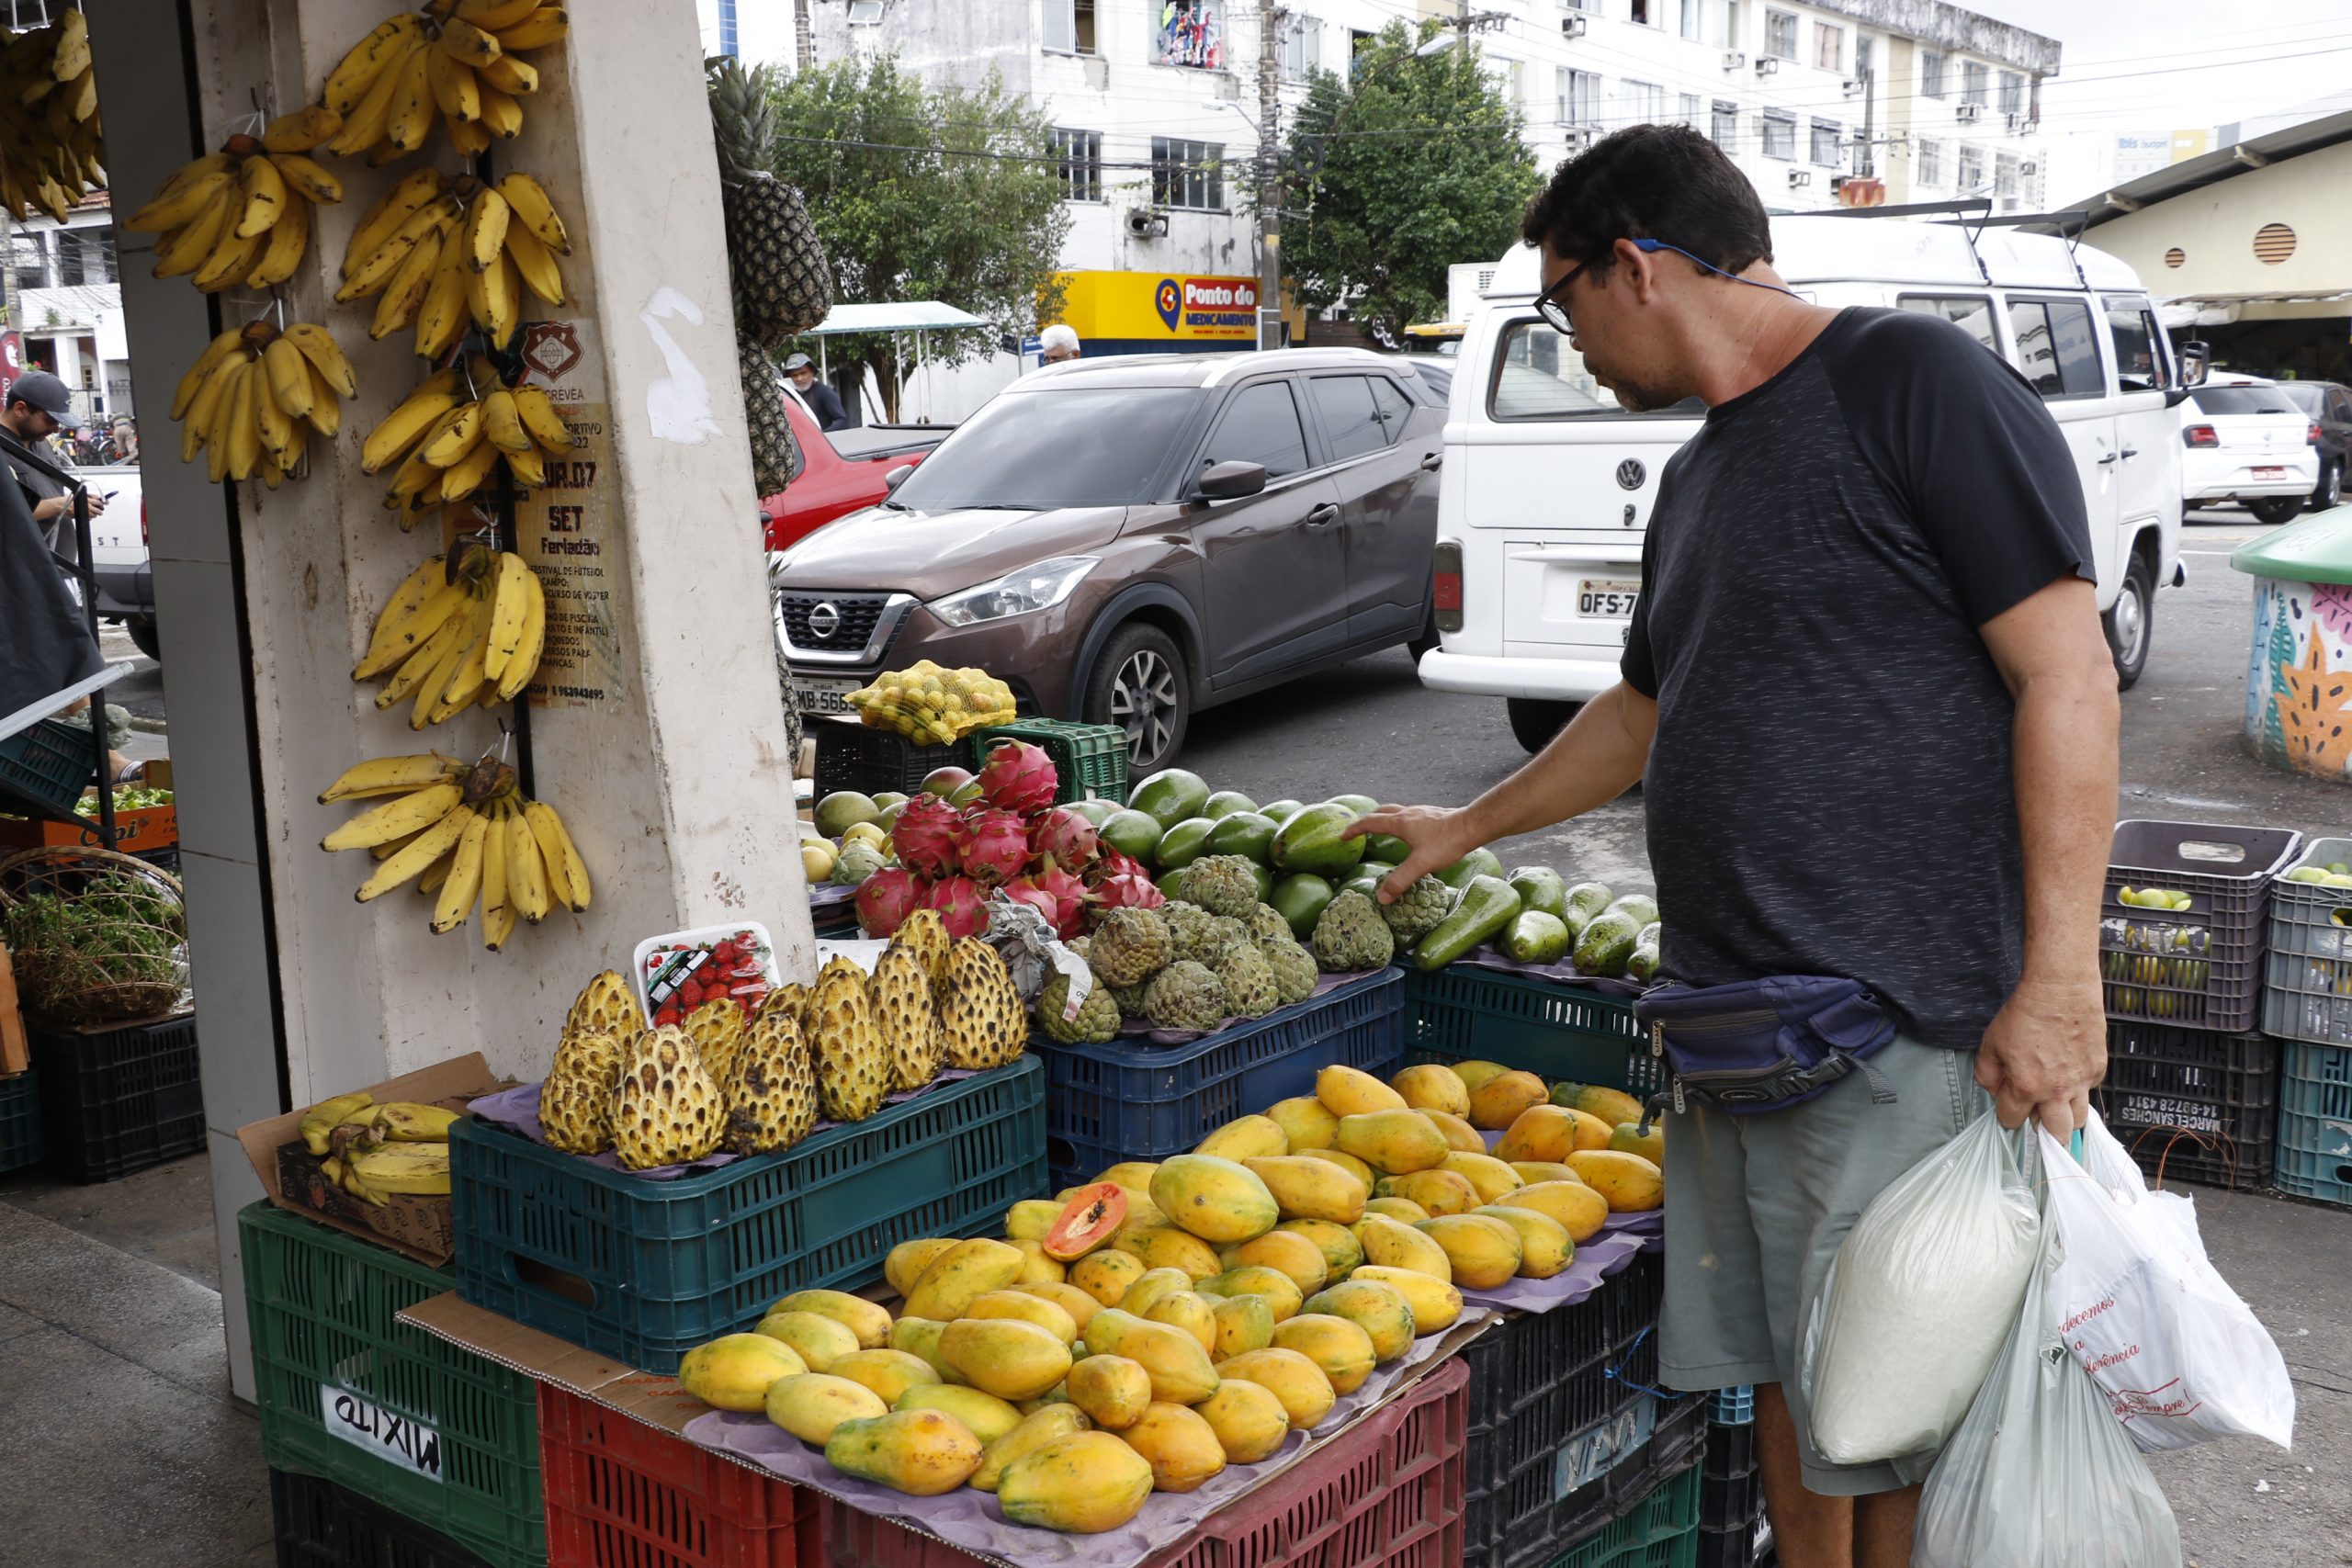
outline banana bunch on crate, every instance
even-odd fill
[[[66,10],[51,25],[17,33],[0,27],[0,209],[22,221],[37,208],[62,224],[85,190],[107,184],[104,145],[85,17],[77,10]]]
[[[373,165],[391,162],[424,146],[436,116],[445,121],[452,146],[469,157],[488,150],[493,136],[510,139],[519,134],[524,116],[520,100],[538,91],[538,73],[520,53],[559,43],[568,33],[568,15],[561,7],[534,0],[435,0],[422,10],[390,17],[359,39],[329,74],[321,101],[343,121],[328,150],[343,156],[367,155]]]
[[[568,232],[542,185],[527,174],[508,173],[491,185],[469,175],[448,176],[429,169],[413,172],[392,186],[358,221],[346,249],[335,299],[343,304],[373,296],[378,301],[369,333],[379,340],[413,324],[417,353],[436,358],[457,341],[469,321],[498,348],[512,342],[527,293],[558,306],[565,298],[558,257],[571,253]]]
[[[345,799],[379,799],[379,803],[326,836],[321,846],[329,851],[370,849],[378,864],[356,896],[363,903],[413,881],[435,901],[431,929],[443,934],[465,923],[479,905],[487,949],[496,952],[509,940],[519,919],[537,924],[560,905],[578,912],[588,908],[592,890],[586,868],[554,807],[521,795],[513,767],[489,755],[472,765],[435,753],[370,760],[353,766],[319,796],[322,804]]]
[[[367,435],[362,446],[362,471],[370,474],[394,468],[383,505],[402,513],[403,528],[413,528],[431,506],[461,502],[481,487],[503,460],[517,484],[533,489],[546,482],[544,458],[569,453],[573,439],[545,389],[527,385],[508,387],[488,355],[477,353],[429,377]]]
[[[975,668],[948,670],[925,659],[899,671],[885,672],[865,687],[849,694],[844,700],[857,710],[865,726],[893,730],[921,742],[948,744],[978,727],[1010,722],[1015,716],[1015,701],[1006,682]]]
[[[300,464],[311,430],[331,440],[340,429],[340,400],[354,396],[356,383],[351,367],[327,330],[316,323],[296,322],[281,331],[265,320],[218,335],[179,382],[170,413],[182,423],[181,454],[184,463],[207,451],[210,480],[260,477],[273,490]]]
[[[442,722],[469,707],[512,700],[526,688],[537,669],[545,640],[545,598],[539,578],[519,556],[469,539],[423,563],[394,591],[375,623],[369,644],[352,671],[355,682],[386,678],[375,703],[379,711],[413,697],[412,728]]]
[[[188,275],[200,291],[216,292],[234,287],[267,289],[290,280],[308,249],[311,206],[339,204],[343,195],[341,181],[308,154],[334,122],[332,114],[313,106],[270,122],[258,136],[231,135],[218,151],[180,166],[148,202],[120,223],[127,231],[158,233],[153,275],[160,279]]]
[[[376,1206],[383,1206],[386,1194],[447,1195],[450,1190],[447,1134],[458,1113],[439,1107],[415,1102],[374,1103],[368,1094],[360,1092],[334,1098],[311,1108],[301,1118],[298,1129],[307,1149],[321,1159],[327,1179],[353,1196]]]

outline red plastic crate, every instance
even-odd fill
[[[1399,1397],[1331,1439],[1278,1477],[1201,1521],[1193,1534],[1148,1561],[1145,1568],[1458,1568],[1464,1559],[1464,1455],[1467,1444],[1468,1372],[1454,1357]],[[831,1568],[973,1568],[981,1559],[820,1495],[825,1556]]]
[[[549,1568],[814,1568],[820,1557],[815,1535],[817,1495],[543,1382],[539,1386],[540,1455]]]

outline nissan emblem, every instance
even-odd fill
[[[841,628],[842,615],[837,606],[831,602],[820,602],[809,610],[808,623],[811,636],[820,641],[830,641]]]
[[[1615,480],[1623,490],[1633,491],[1641,489],[1645,478],[1645,468],[1638,459],[1626,458],[1618,465],[1615,470]]]

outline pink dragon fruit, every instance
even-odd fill
[[[880,938],[893,935],[908,915],[923,906],[930,886],[903,866],[888,866],[871,875],[858,889],[854,901],[860,925],[867,936]]]
[[[993,806],[1026,816],[1044,810],[1054,803],[1058,788],[1057,772],[1045,750],[1023,740],[1001,741],[990,751],[978,775],[983,798]]]
[[[1066,871],[1050,868],[1015,880],[1002,888],[1006,897],[1037,908],[1063,941],[1072,938],[1083,931],[1090,897],[1084,883]]]
[[[1021,874],[1030,852],[1021,819],[1011,811],[976,807],[960,819],[956,833],[956,848],[963,874],[986,886],[999,886]]]
[[[892,841],[900,863],[923,877],[935,878],[952,874],[956,864],[956,832],[960,820],[958,812],[940,798],[920,794],[903,807],[892,829]]]
[[[931,886],[925,906],[940,913],[950,938],[984,935],[988,925],[986,894],[978,885],[966,877],[953,875]]]
[[[1096,909],[1104,910],[1118,908],[1157,908],[1166,902],[1165,897],[1140,863],[1114,849],[1107,849],[1094,865],[1088,877]]]
[[[1028,841],[1034,864],[1049,859],[1052,864],[1067,872],[1080,873],[1096,860],[1100,848],[1096,829],[1087,818],[1067,807],[1057,807],[1038,817],[1031,825]]]

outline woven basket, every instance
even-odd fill
[[[25,1012],[45,1022],[87,1025],[152,1016],[171,1010],[182,994],[186,922],[181,884],[176,877],[137,857],[95,847],[45,846],[0,858],[0,932],[7,941]],[[101,910],[91,900],[107,900]]]

